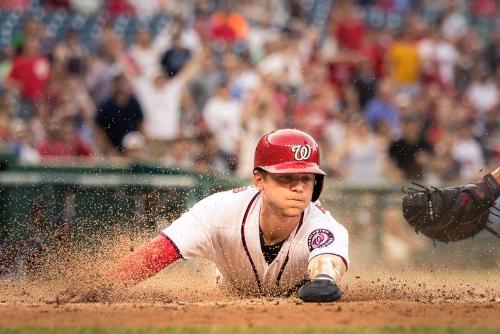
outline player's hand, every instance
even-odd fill
[[[306,283],[299,289],[298,294],[299,298],[305,302],[332,302],[338,300],[341,296],[341,292],[339,288],[335,282],[331,279],[326,279],[321,278],[317,279],[314,279],[310,282]]]
[[[75,292],[71,292],[67,290],[61,292],[55,296],[47,300],[46,299],[46,303],[51,304],[59,304],[74,303],[78,303],[84,301],[83,294],[79,294]]]
[[[109,300],[112,290],[111,286],[103,286],[98,287],[90,288],[85,291],[79,291],[65,290],[55,296],[45,301],[49,304],[55,304],[78,303],[84,303],[103,302]]]

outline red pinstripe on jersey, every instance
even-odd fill
[[[256,199],[260,194],[260,192],[258,192],[252,199],[246,209],[242,222],[241,229],[241,233],[242,243],[246,254],[250,262],[256,281],[259,290],[262,294],[262,289],[260,279],[258,275],[257,270],[253,261],[250,255],[247,245],[245,236],[245,232],[244,230],[248,214],[253,204]]]
[[[287,252],[287,254],[282,266],[283,267],[281,267],[276,280],[276,286],[279,287],[281,278],[282,276],[289,259],[289,255],[290,247]],[[294,237],[298,232],[303,223],[304,213],[302,213],[301,216],[299,224],[297,227]]]

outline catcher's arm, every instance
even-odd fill
[[[90,288],[85,292],[66,291],[57,296],[53,299],[48,301],[50,303],[72,303],[98,301],[106,298],[107,295],[114,290],[137,284],[161,271],[161,270],[182,257],[174,243],[164,235],[162,233],[148,242],[142,245],[129,254],[124,257],[118,262],[117,266],[110,271],[102,283],[97,283],[95,287]]]
[[[491,173],[484,176],[482,181],[467,185],[463,187],[455,202],[455,206],[451,209],[458,215],[469,215],[475,213],[475,210],[484,207],[487,209],[492,206],[495,201],[500,195],[500,168],[497,168],[494,172],[495,174]]]
[[[498,168],[491,173],[491,174],[497,183],[498,184],[500,184],[500,167],[498,167]]]
[[[320,254],[311,259],[308,266],[308,271],[311,281],[305,284],[299,289],[298,294],[299,298],[306,302],[331,302],[337,300],[341,297],[341,292],[337,284],[347,269],[345,264],[341,257],[333,254]]]

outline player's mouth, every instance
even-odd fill
[[[293,198],[288,198],[287,200],[292,203],[304,203],[305,201],[305,199]]]

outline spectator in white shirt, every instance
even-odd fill
[[[471,181],[476,179],[480,176],[480,172],[485,164],[483,152],[479,142],[472,136],[471,121],[465,121],[459,126],[458,135],[452,147],[452,152],[453,158],[459,163],[459,174],[462,181]]]
[[[273,97],[272,92],[268,85],[262,84],[254,90],[246,100],[243,106],[243,110],[241,118],[242,122],[242,127],[241,138],[238,157],[239,157],[237,174],[241,177],[247,177],[253,171],[254,163],[254,158],[255,148],[260,138],[265,134],[275,130],[283,126],[285,114]]]
[[[298,46],[298,40],[289,36],[273,43],[278,44],[278,49],[274,52],[270,54],[261,61],[258,66],[259,71],[264,75],[268,75],[278,82],[291,87],[297,87],[303,83],[303,71]]]
[[[477,68],[473,73],[473,80],[465,92],[466,99],[470,102],[476,112],[481,116],[488,112],[491,112],[500,105],[500,95],[499,88],[495,81],[488,76],[488,74],[484,68]]]
[[[454,0],[449,2],[449,6],[443,18],[441,29],[442,34],[448,39],[454,42],[459,40],[467,33],[468,29],[468,25],[464,10],[461,8],[462,6],[458,0]]]
[[[152,43],[151,38],[150,31],[146,28],[140,28],[136,34],[136,38],[135,42],[131,47],[129,51],[130,56],[137,67],[137,71],[139,75],[147,77],[151,77],[160,71],[160,66],[159,61],[161,53],[163,50]]]
[[[136,94],[143,108],[144,118],[144,133],[147,141],[148,155],[150,159],[156,160],[164,156],[168,147],[169,142],[176,139],[181,135],[181,98],[187,83],[194,75],[197,71],[200,63],[204,56],[204,51],[199,51],[187,64],[182,67],[176,75],[171,77],[166,75],[161,72],[157,72],[153,77],[140,76],[134,75],[133,71],[128,66],[126,73],[129,76]]]
[[[219,83],[216,93],[206,104],[203,111],[203,119],[207,128],[214,136],[218,146],[219,153],[226,163],[229,170],[234,171],[237,167],[237,155],[239,144],[239,140],[241,132],[241,123],[242,105],[236,100],[231,97],[227,81],[224,77]]]
[[[459,54],[455,46],[446,39],[440,36],[436,30],[431,30],[428,38],[425,38],[419,42],[418,48],[423,64],[423,69],[426,75],[435,77],[442,86],[446,88],[451,88],[454,86],[455,76],[455,68],[459,59]]]

